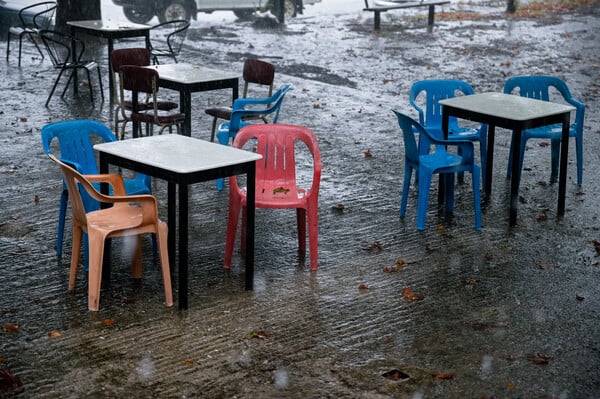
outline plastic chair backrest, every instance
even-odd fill
[[[301,126],[282,124],[254,124],[245,127],[239,131],[231,146],[241,149],[251,139],[257,139],[256,152],[264,157],[256,163],[256,187],[261,187],[265,181],[280,182],[282,186],[296,186],[296,145],[298,141],[303,142],[312,155],[313,159],[313,174],[311,192],[317,193],[319,188],[322,165],[320,152],[316,135],[308,128]]]
[[[246,59],[243,68],[243,76],[244,84],[243,97],[247,97],[249,84],[250,83],[269,86],[269,91],[268,96],[272,95],[273,86],[275,74],[275,69],[274,65],[265,61],[254,59]]]
[[[409,102],[419,112],[419,121],[422,126],[429,130],[430,133],[441,133],[442,117],[442,108],[438,101],[445,99],[455,97],[459,94],[466,95],[474,94],[473,88],[466,82],[459,80],[432,79],[415,82],[410,89]],[[417,102],[418,96],[424,92],[425,94],[425,111]],[[458,128],[456,118],[449,118],[449,131]],[[442,139],[441,135],[438,139]]]
[[[583,104],[573,98],[568,87],[564,81],[556,77],[550,76],[519,76],[509,78],[505,83],[503,93],[510,94],[517,89],[520,96],[545,101],[551,101],[551,88],[555,89],[560,93],[564,100],[577,108],[575,121],[576,131],[581,133],[583,129],[584,112],[585,108]]]
[[[81,173],[77,172],[77,166],[70,161],[62,158],[58,161],[52,153],[47,155],[60,166],[64,177],[63,181],[64,181],[70,194],[72,210],[72,216],[80,226],[87,228],[86,208],[81,193],[86,192],[88,196],[92,193],[96,191],[89,181],[83,177]],[[79,190],[78,183],[83,186],[84,190]]]
[[[273,123],[277,123],[281,107],[286,94],[292,89],[292,84],[285,84],[278,89],[272,96],[260,99],[250,98],[239,98],[234,101],[231,119],[229,125],[229,133],[232,137],[243,125],[243,117],[247,115],[259,115],[263,116],[273,114]],[[256,104],[262,104],[266,105],[266,108],[258,109],[250,108],[245,110],[246,105],[253,105]]]
[[[56,157],[64,160],[75,166],[80,173],[85,174],[99,174],[92,141],[94,135],[98,137],[99,141],[108,142],[116,141],[116,138],[110,129],[101,123],[93,120],[71,120],[48,124],[43,127],[41,133],[43,149],[47,155],[52,154],[52,140],[58,139],[60,155]],[[99,204],[90,198],[86,193],[82,193],[85,207],[88,211],[94,210],[99,208]]]

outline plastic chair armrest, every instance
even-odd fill
[[[95,174],[93,175],[84,175],[85,178],[92,183],[108,183],[112,186],[114,195],[110,197],[126,196],[126,193],[124,183],[122,176],[118,174]]]

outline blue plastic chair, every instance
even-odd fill
[[[74,165],[79,173],[86,175],[99,173],[92,144],[103,141],[108,142],[116,141],[116,137],[110,129],[101,123],[93,120],[72,120],[52,123],[44,126],[41,133],[43,147],[46,154],[52,154],[51,143],[56,138],[59,144],[60,158],[65,160]],[[151,194],[151,177],[138,173],[134,179],[125,180],[125,187],[128,195],[145,194]],[[63,190],[61,194],[59,214],[58,232],[56,246],[56,252],[58,256],[62,256],[62,247],[68,198],[68,190],[63,180]],[[83,189],[81,195],[85,210],[88,212],[100,209],[100,204],[89,196]],[[87,240],[83,240],[86,247],[86,266],[87,264]],[[97,136],[98,141],[93,141],[93,136]]]
[[[445,209],[447,213],[452,213],[454,204],[454,173],[461,172],[470,172],[472,175],[473,195],[475,211],[475,229],[481,230],[480,190],[480,168],[474,161],[474,146],[472,141],[466,140],[439,140],[431,135],[422,125],[413,119],[397,110],[393,110],[397,117],[399,125],[403,133],[405,152],[405,167],[403,188],[400,211],[400,217],[404,218],[406,211],[409,190],[413,170],[417,170],[418,184],[417,229],[424,231],[431,183],[433,174],[445,175]],[[448,153],[445,146],[454,146],[460,148],[460,154]],[[430,143],[434,148],[433,153],[429,147],[427,153],[423,153],[426,143]],[[419,144],[416,138],[417,133],[419,137]]]
[[[286,94],[292,89],[292,84],[285,84],[280,87],[272,96],[264,98],[239,98],[234,101],[230,120],[225,122],[220,125],[216,134],[219,143],[225,145],[229,145],[240,129],[255,122],[255,119],[248,117],[255,116],[263,117],[273,114],[272,123],[277,123],[281,107]],[[222,191],[224,181],[223,179],[217,179],[217,189]]]
[[[570,126],[569,137],[575,137],[576,143],[577,169],[577,185],[582,186],[583,154],[583,128],[585,105],[579,101],[573,98],[565,82],[558,78],[549,76],[519,76],[510,78],[505,82],[504,93],[511,94],[517,87],[520,96],[546,101],[551,101],[551,89],[553,88],[561,94],[564,100],[576,108],[575,122]],[[527,140],[532,138],[547,139],[551,140],[551,182],[556,182],[558,175],[560,144],[562,133],[562,124],[556,124],[523,131],[519,150],[519,171],[521,171],[524,155]],[[515,144],[512,140],[507,171],[507,177],[511,177],[511,169],[513,148]]]
[[[443,140],[444,138],[442,127],[442,108],[438,101],[459,95],[467,95],[474,94],[473,88],[466,82],[459,80],[434,79],[415,82],[410,89],[409,102],[418,111],[420,124],[427,130],[429,134],[439,140]],[[476,128],[461,127],[454,116],[449,119],[448,132],[448,140],[452,141],[457,140],[479,141],[480,145],[480,151],[481,169],[482,175],[481,180],[485,186],[485,182],[487,147],[487,125],[483,124]],[[422,154],[427,154],[431,144],[425,140],[421,140],[422,149],[420,150]],[[425,110],[418,104],[418,100],[422,93],[426,94],[424,106]]]

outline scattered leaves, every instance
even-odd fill
[[[278,187],[273,189],[273,195],[280,194],[286,194],[291,190],[283,187]]]
[[[437,231],[443,231],[445,230],[445,226],[441,225],[438,225],[436,228]]]
[[[34,198],[34,203],[36,203],[36,204],[40,202],[40,197],[37,195],[35,195]]]
[[[21,120],[19,121],[24,123],[28,121],[28,118],[26,117],[20,117],[19,119]]]
[[[472,287],[476,285],[477,283],[478,282],[474,279],[469,279],[461,278],[461,284],[463,284],[465,286],[470,286]]]
[[[407,287],[403,289],[402,296],[406,299],[407,299],[411,301],[416,301],[424,299],[424,295],[413,292],[411,288]]]
[[[358,289],[362,291],[370,289],[367,285],[363,283],[364,284],[360,284],[358,288]]]
[[[194,364],[193,360],[185,359],[187,360],[184,360],[183,364],[186,366],[192,366]]]
[[[392,267],[384,267],[383,270],[384,273],[390,273],[401,272],[404,266],[407,266],[407,263],[401,258],[397,258],[396,262],[396,266]]]
[[[373,155],[371,151],[369,150],[371,149],[367,149],[367,150],[363,152],[364,157],[367,158],[373,157]]]
[[[537,365],[545,365],[549,364],[550,360],[552,360],[552,358],[548,356],[537,354],[530,354],[526,356],[528,360]]]
[[[54,339],[54,338],[58,338],[62,336],[62,334],[60,332],[56,331],[52,331],[48,333],[48,337]]]
[[[450,372],[441,372],[437,373],[432,373],[432,376],[439,379],[445,379],[445,380],[449,379],[453,379],[455,374]]]
[[[334,210],[339,211],[343,211],[345,208],[344,204],[340,203],[336,204],[331,208]]]
[[[319,109],[321,108],[320,104],[316,103],[314,104],[313,105],[313,109]]]
[[[20,325],[16,323],[8,323],[3,325],[2,330],[5,332],[19,332],[20,328]]]
[[[542,270],[546,270],[551,268],[551,265],[547,263],[541,262],[538,264],[538,268]]]
[[[410,375],[396,369],[392,369],[392,370],[386,372],[382,374],[382,376],[390,380],[394,381],[405,380],[411,377],[410,376]]]
[[[368,246],[368,247],[364,249],[369,253],[377,252],[377,253],[382,251],[383,250],[383,246],[380,242],[376,241],[376,242]]]
[[[104,327],[111,327],[115,325],[116,324],[116,320],[114,319],[104,319],[102,323]]]
[[[266,341],[270,339],[270,335],[268,332],[264,331],[253,331],[250,333],[250,337]]]
[[[385,78],[384,77],[383,82],[384,85],[390,82],[391,80],[392,79]]]
[[[539,146],[545,148],[549,146],[550,144],[550,143],[546,141],[542,141],[538,143]]]

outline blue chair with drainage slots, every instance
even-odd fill
[[[89,120],[68,120],[49,124],[44,126],[41,132],[42,144],[46,154],[51,154],[53,150],[53,142],[55,138],[58,142],[58,147],[60,158],[76,166],[78,172],[85,175],[99,174],[93,148],[93,144],[97,142],[109,142],[116,141],[116,137],[110,129],[100,122]],[[56,255],[61,257],[68,198],[68,190],[63,180],[63,188],[60,201],[58,231],[56,246]],[[128,195],[151,194],[151,181],[150,177],[142,174],[138,174],[132,179],[125,180],[125,188]],[[85,210],[88,212],[100,209],[100,203],[89,196],[83,189],[81,195]],[[88,264],[87,240],[84,239],[86,264]]]

